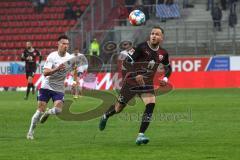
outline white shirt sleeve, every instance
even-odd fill
[[[48,56],[46,61],[44,65],[44,68],[52,69],[53,65],[53,60],[51,56]]]

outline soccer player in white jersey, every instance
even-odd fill
[[[76,99],[80,96],[82,95],[82,89],[83,81],[83,77],[82,77],[84,72],[86,71],[88,67],[88,63],[87,59],[84,55],[80,53],[78,48],[75,48],[73,52],[73,56],[81,56],[86,60],[82,60],[83,65],[82,63],[80,66],[76,66],[72,73],[73,78],[73,82],[72,89],[73,98]]]
[[[65,35],[61,35],[58,39],[58,50],[51,53],[48,56],[44,66],[44,72],[43,70],[44,79],[38,94],[38,107],[36,111],[32,117],[30,126],[29,130],[27,134],[27,139],[34,139],[33,134],[34,134],[34,130],[36,126],[39,121],[42,123],[46,121],[47,117],[50,115],[55,115],[61,113],[63,104],[64,96],[64,81],[67,73],[67,69],[65,65],[63,63],[70,59],[72,57],[67,51],[69,47],[69,40],[67,36]],[[45,111],[47,104],[50,99],[52,99],[54,107],[50,109]]]

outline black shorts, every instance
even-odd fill
[[[29,65],[31,64],[25,66],[26,76],[27,80],[28,78],[29,77],[34,77],[34,75],[36,71],[36,65],[34,64]]]
[[[154,87],[153,84],[147,84],[143,86],[136,85],[125,83],[123,83],[123,85],[121,89],[119,94],[118,101],[119,103],[125,105],[136,95],[141,96],[141,94],[146,93],[151,93],[155,95]]]
[[[26,72],[26,77],[28,80],[28,77],[34,77],[35,72],[31,71],[27,71],[29,72]]]

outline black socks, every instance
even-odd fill
[[[32,92],[34,95],[35,91],[35,87],[33,83],[28,83],[26,94],[26,99],[28,97],[31,89],[32,87]]]
[[[140,128],[139,133],[144,133],[148,127],[150,123],[154,108],[155,104],[156,103],[150,103],[148,104],[147,104],[144,112],[142,118],[142,120]]]
[[[32,83],[28,83],[26,94],[26,97],[30,96],[29,95],[30,90],[32,87]]]
[[[106,117],[108,118],[116,113],[115,109],[115,105],[114,105],[110,106],[110,107],[105,113]]]

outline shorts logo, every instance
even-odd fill
[[[124,103],[124,97],[121,95],[119,95],[118,100],[120,103]]]

